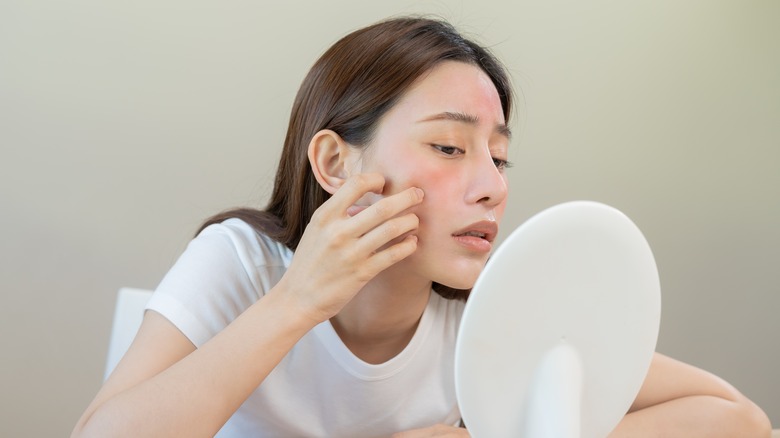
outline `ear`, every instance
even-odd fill
[[[325,129],[316,133],[309,144],[308,151],[308,157],[315,178],[325,191],[332,194],[343,185],[346,179],[351,175],[358,160],[361,152],[348,144],[334,131]]]

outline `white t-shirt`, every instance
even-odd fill
[[[344,345],[328,320],[319,324],[301,339],[221,429],[218,437],[385,437],[397,432],[441,423],[455,425],[460,421],[454,386],[454,350],[457,331],[464,306],[462,301],[448,300],[432,292],[413,339],[401,353],[383,364],[368,364],[357,357]],[[223,223],[209,226],[193,240],[160,284],[146,307],[164,315],[199,348],[274,286],[288,267],[293,254],[287,247],[259,233],[240,219],[229,219]]]

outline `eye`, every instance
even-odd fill
[[[431,144],[432,147],[437,150],[443,153],[443,154],[452,156],[453,155],[463,154],[464,152],[463,150],[454,146],[441,145],[435,144]]]
[[[493,157],[493,161],[495,165],[499,170],[503,170],[512,167],[512,163],[506,160]]]

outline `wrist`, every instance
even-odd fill
[[[302,298],[300,294],[290,288],[283,277],[259,302],[265,301],[270,306],[274,307],[274,314],[280,317],[280,323],[308,331],[325,320],[330,318],[319,310],[313,302],[313,300]]]

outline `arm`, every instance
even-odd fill
[[[630,411],[611,434],[609,438],[634,437],[702,437],[715,438],[720,437],[771,438],[771,426],[767,417],[761,409],[725,381],[705,371],[656,353],[645,381]],[[466,430],[441,425],[395,434],[393,438],[413,438],[455,436],[469,436]]]
[[[144,436],[213,436],[230,416],[270,372],[299,338],[313,326],[303,318],[284,294],[274,291],[251,307],[222,332],[198,349],[165,318],[153,311],[147,312],[136,339],[126,355],[87,409],[74,430],[73,436],[100,436],[121,435]]]
[[[612,433],[609,438],[630,437],[744,437],[769,438],[771,431],[769,420],[761,409],[725,381],[705,371],[656,353],[654,357],[645,381],[630,411]]]
[[[451,426],[440,424],[438,424],[431,427],[411,430],[394,434],[392,438],[467,438],[471,436],[465,428]]]
[[[705,437],[712,438],[723,437],[770,438],[771,426],[767,417],[761,409],[725,381],[705,371],[656,353],[645,381],[629,412],[608,437],[612,438],[629,437]],[[469,436],[466,430],[440,425],[429,428],[394,434],[394,438],[407,438],[443,436]]]
[[[350,216],[346,210],[367,192],[381,192],[385,179],[379,175],[360,175],[351,179],[328,201],[315,212],[288,270],[278,284],[219,333],[198,349],[166,319],[152,310],[147,313],[137,336],[127,353],[76,425],[72,436],[213,436],[307,331],[320,322],[332,317],[376,274],[409,255],[416,249],[416,239],[412,235],[388,246],[389,241],[417,228],[418,221],[414,214],[400,214],[422,200],[422,194],[412,189],[385,198],[358,214]]]

